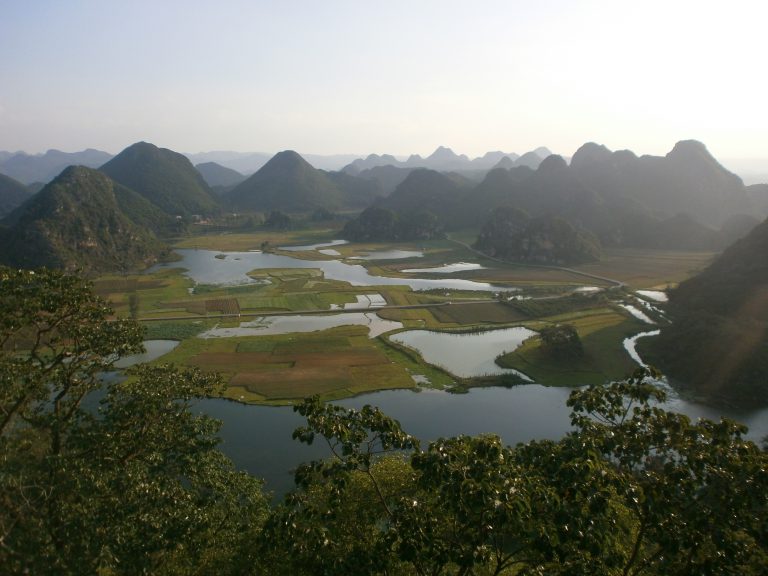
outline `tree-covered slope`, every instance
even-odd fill
[[[574,155],[571,162],[572,173],[585,185],[593,189],[604,197],[621,196],[633,199],[652,211],[660,213],[663,217],[670,217],[680,213],[686,213],[702,223],[718,229],[730,215],[751,212],[752,205],[741,179],[728,171],[713,157],[702,143],[691,140],[678,142],[666,156],[637,156],[629,151],[612,152],[603,146],[592,143],[584,144]]]
[[[567,265],[594,261],[600,258],[600,243],[591,233],[576,228],[562,218],[545,216],[532,219],[528,219],[525,213],[514,208],[503,207],[494,211],[482,230],[475,245],[476,248],[491,256],[513,261],[549,265]]]
[[[33,195],[28,188],[20,182],[4,174],[0,174],[0,219],[8,214]]]
[[[448,225],[456,219],[462,199],[471,192],[472,185],[468,180],[456,174],[450,173],[443,173],[428,169],[419,168],[412,171],[407,176],[390,195],[380,201],[377,205],[400,214],[413,214],[423,212],[428,212],[436,215],[442,224]]]
[[[82,269],[90,271],[108,271],[141,268],[155,261],[163,247],[151,231],[136,224],[121,210],[115,191],[115,184],[101,172],[83,167],[69,167],[12,215],[12,224],[2,232],[2,260],[10,265],[22,268],[30,268],[44,266],[63,269]]]
[[[99,169],[117,182],[139,193],[169,215],[191,216],[195,214],[204,215],[214,213],[219,210],[218,200],[213,194],[203,178],[187,158],[181,154],[143,142],[139,142],[127,148]]]
[[[246,179],[246,176],[232,169],[221,165],[215,162],[203,162],[194,166],[202,176],[208,185],[212,187],[229,187],[237,185]]]
[[[749,402],[768,402],[768,221],[765,221],[722,253],[707,269],[682,284],[671,293],[669,307],[672,324],[662,328],[660,336],[641,344],[650,360],[684,386],[706,396],[726,398]]]
[[[262,211],[279,210],[287,212],[310,212],[319,208],[334,209],[342,207],[344,203],[344,195],[325,173],[313,167],[294,151],[288,150],[277,154],[255,173],[224,196],[225,200],[235,209],[241,211]]]

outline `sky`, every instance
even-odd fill
[[[700,139],[717,158],[768,158],[768,130],[765,26],[768,19],[768,2],[756,1],[600,0],[420,0],[376,2],[361,0],[0,0],[0,150],[36,153],[52,148],[68,151],[96,148],[114,153],[139,140],[184,152],[219,150],[275,152],[286,149],[319,154],[350,153],[428,154],[441,144],[473,157],[490,150],[522,153],[542,145],[568,157],[587,140],[642,154],[666,154],[679,139]]]

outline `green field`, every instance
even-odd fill
[[[368,339],[365,327],[343,327],[317,333],[202,340],[194,336],[215,324],[237,326],[240,316],[329,309],[356,302],[358,294],[381,294],[389,305],[404,306],[444,304],[434,308],[379,309],[380,317],[401,322],[407,328],[455,330],[524,325],[534,329],[556,322],[572,323],[580,334],[585,352],[582,359],[569,363],[546,356],[535,337],[500,361],[506,366],[520,370],[544,385],[570,386],[621,378],[636,367],[622,346],[623,339],[648,327],[611,305],[625,296],[622,290],[609,290],[596,295],[568,295],[574,287],[601,283],[566,270],[515,265],[489,260],[450,240],[437,240],[416,244],[347,244],[334,247],[346,258],[378,250],[420,250],[424,256],[402,260],[357,261],[374,274],[405,277],[404,269],[429,267],[456,262],[477,262],[486,267],[452,276],[522,287],[531,300],[498,301],[493,293],[437,290],[414,292],[403,286],[358,287],[324,278],[319,269],[268,269],[251,271],[250,276],[263,282],[242,286],[195,286],[179,268],[168,268],[151,275],[112,275],[97,279],[94,289],[113,304],[117,315],[147,320],[147,338],[181,339],[181,346],[161,360],[223,372],[228,383],[226,397],[249,402],[283,404],[317,393],[328,400],[375,390],[415,387],[411,375],[424,375],[433,387],[447,387],[472,385],[424,363],[415,353],[381,339]],[[664,287],[675,284],[706,265],[713,254],[660,251],[610,250],[601,262],[577,267],[581,271],[627,282],[631,288]],[[271,247],[330,241],[338,231],[327,229],[203,235],[185,239],[176,246],[229,250],[256,249],[267,240]],[[310,260],[329,257],[309,250],[286,254]]]
[[[360,326],[344,326],[317,332],[270,336],[207,339],[191,338],[184,341],[174,350],[160,359],[164,363],[169,362],[221,373],[228,385],[224,395],[235,400],[272,404],[285,404],[316,394],[327,400],[383,389],[412,388],[415,386],[411,373],[425,375],[436,386],[450,385],[450,380],[445,374],[402,353],[382,340],[368,338],[368,329]]]
[[[610,380],[618,380],[630,374],[637,366],[623,347],[623,340],[645,329],[647,325],[640,322],[610,308],[599,308],[551,317],[529,326],[533,329],[554,322],[574,325],[580,337],[584,351],[583,357],[577,360],[562,360],[545,353],[540,346],[540,340],[534,337],[524,342],[520,348],[497,359],[499,365],[521,371],[538,383],[553,386],[574,386],[604,383]]]

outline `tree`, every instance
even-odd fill
[[[329,460],[311,463],[296,474],[298,487],[270,521],[267,542],[289,544],[279,563],[288,573],[543,574],[593,575],[688,574],[761,574],[768,558],[768,455],[743,437],[744,428],[730,421],[692,423],[684,416],[661,409],[665,393],[653,384],[654,372],[642,368],[625,381],[574,391],[569,400],[575,430],[559,441],[536,441],[510,448],[493,436],[438,439],[424,451],[394,421],[367,405],[360,412],[320,404],[315,398],[298,407],[309,423],[294,436],[311,443],[318,434],[327,440],[334,456]],[[394,471],[389,477],[376,473],[380,461]],[[377,459],[394,452],[402,456],[393,467],[391,457]]]
[[[239,573],[255,561],[246,544],[257,534],[267,509],[260,482],[235,470],[216,448],[218,423],[189,409],[194,400],[211,394],[220,383],[216,377],[196,372],[180,372],[170,367],[138,367],[127,380],[101,381],[118,357],[141,350],[142,329],[132,320],[110,320],[112,310],[91,292],[89,284],[74,276],[48,270],[24,271],[0,269],[0,417],[0,563],[6,573],[69,574],[126,572],[133,573],[188,573],[193,566],[204,571]]]
[[[561,360],[575,360],[581,358],[584,353],[581,340],[575,327],[569,324],[556,324],[554,325],[545,327],[540,330],[539,334],[542,350],[553,358]]]
[[[292,223],[290,216],[278,210],[273,210],[268,216],[264,224],[266,227],[274,229],[283,230],[289,229]]]

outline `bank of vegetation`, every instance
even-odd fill
[[[222,382],[213,374],[164,366],[134,368],[126,380],[101,381],[118,357],[141,349],[142,329],[132,320],[110,320],[113,312],[80,278],[50,271],[22,271],[0,268],[0,564],[6,574],[457,574],[665,574],[762,574],[767,563],[768,453],[744,438],[745,428],[731,421],[691,420],[658,407],[665,394],[648,381],[656,374],[642,369],[623,382],[588,387],[570,394],[573,430],[559,440],[537,440],[509,448],[494,436],[442,438],[424,446],[378,409],[367,406],[357,412],[310,398],[296,408],[307,422],[293,434],[300,443],[327,442],[333,456],[298,467],[294,488],[282,501],[271,503],[259,480],[237,470],[217,448],[219,423],[195,410],[194,401],[215,394]],[[102,396],[97,409],[83,402],[98,390]]]

